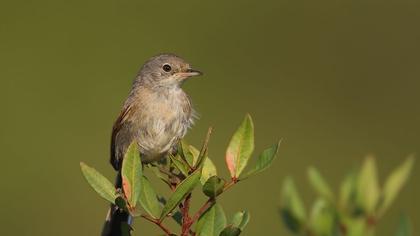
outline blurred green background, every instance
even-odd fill
[[[260,1],[209,1],[75,0],[71,1],[53,0],[2,0],[0,4],[0,127],[1,163],[0,235],[98,235],[109,205],[92,191],[80,173],[79,161],[83,160],[112,179],[115,174],[108,163],[110,130],[138,69],[147,58],[161,52],[177,53],[205,72],[205,76],[191,80],[184,87],[192,97],[201,118],[187,136],[188,141],[199,146],[208,126],[216,128],[210,144],[210,156],[219,166],[219,172],[228,177],[224,162],[224,152],[231,135],[247,112],[252,114],[256,128],[256,152],[283,138],[280,157],[270,170],[239,185],[222,197],[222,203],[229,215],[244,208],[249,209],[253,219],[243,235],[288,235],[278,215],[281,183],[286,175],[294,176],[308,206],[314,195],[306,180],[306,167],[316,165],[335,188],[347,171],[360,164],[367,153],[376,154],[381,179],[409,154],[420,150],[420,2],[413,0],[382,0],[300,1],[282,0]],[[409,183],[380,223],[378,235],[390,235],[396,227],[400,213],[405,211],[411,218],[416,233],[420,230],[420,208],[417,201],[420,197],[419,160]],[[155,226],[137,221],[135,235],[157,235],[159,231]]]

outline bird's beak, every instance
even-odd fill
[[[192,69],[188,69],[187,72],[191,78],[191,76],[199,76],[204,74],[201,72],[202,71]]]
[[[199,76],[203,74],[201,71],[195,70],[190,68],[186,70],[181,72],[175,73],[182,78],[186,79],[190,77],[197,76]]]

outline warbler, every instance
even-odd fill
[[[135,79],[128,97],[125,101],[121,111],[112,128],[111,143],[111,156],[110,161],[115,170],[119,171],[119,175],[116,182],[116,187],[121,189],[121,174],[120,172],[124,155],[131,143],[135,141],[138,145],[142,163],[148,163],[159,160],[166,157],[166,155],[176,149],[177,144],[185,135],[194,122],[195,113],[193,109],[191,100],[187,94],[181,89],[182,84],[190,77],[202,75],[200,71],[193,69],[190,64],[180,57],[173,54],[161,54],[151,58],[142,66]],[[120,227],[122,222],[130,221],[128,214],[120,211],[115,205],[112,205],[107,217],[102,235],[120,235],[121,231]]]

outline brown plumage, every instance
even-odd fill
[[[191,69],[190,65],[179,57],[171,54],[162,54],[152,58],[145,63],[134,82],[132,89],[129,96],[125,102],[122,110],[113,127],[111,141],[111,163],[117,171],[120,167],[123,156],[127,148],[132,141],[137,141],[142,157],[142,161],[147,163],[158,160],[166,155],[174,146],[186,133],[188,128],[192,125],[194,114],[189,97],[181,88],[182,83],[188,78],[192,76],[200,75],[201,73]]]
[[[110,161],[113,167],[118,171],[120,171],[124,154],[131,143],[135,140],[139,147],[142,162],[147,163],[159,160],[165,157],[169,152],[175,148],[178,141],[185,136],[188,128],[193,124],[194,114],[191,102],[188,96],[181,88],[182,83],[187,79],[193,76],[201,75],[201,72],[192,69],[188,63],[178,56],[171,54],[161,54],[150,59],[145,63],[139,72],[134,82],[130,93],[124,104],[122,109],[112,128],[111,143],[111,156]],[[129,222],[129,216],[119,211],[116,206],[112,206],[107,218],[102,235],[120,235],[121,222]],[[117,189],[121,187],[120,172],[116,182]]]

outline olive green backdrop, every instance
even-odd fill
[[[385,175],[409,154],[420,151],[420,27],[420,2],[412,0],[374,1],[369,0],[311,1],[280,0],[264,1],[229,1],[59,0],[1,0],[0,5],[0,130],[1,160],[0,235],[98,235],[107,209],[107,203],[96,195],[84,180],[79,169],[79,161],[84,160],[113,180],[114,174],[108,162],[110,130],[137,70],[148,57],[161,52],[175,52],[205,72],[205,76],[191,79],[185,86],[202,118],[188,134],[187,140],[198,146],[209,125],[215,129],[210,145],[210,156],[219,166],[219,173],[228,176],[224,163],[224,151],[231,135],[247,112],[253,114],[256,130],[256,152],[260,151],[280,138],[284,138],[278,159],[270,170],[239,185],[220,199],[229,215],[241,209],[249,209],[253,219],[243,235],[288,235],[278,216],[281,183],[286,175],[293,175],[308,205],[314,196],[306,180],[306,167],[316,165],[335,188],[348,170],[359,165],[366,154],[372,153],[377,156],[382,182]],[[417,161],[414,174],[391,209],[380,223],[379,235],[392,235],[400,213],[406,212],[415,224],[415,231],[419,232],[420,215],[419,198],[420,166]],[[135,235],[159,235],[155,225],[137,221]]]

